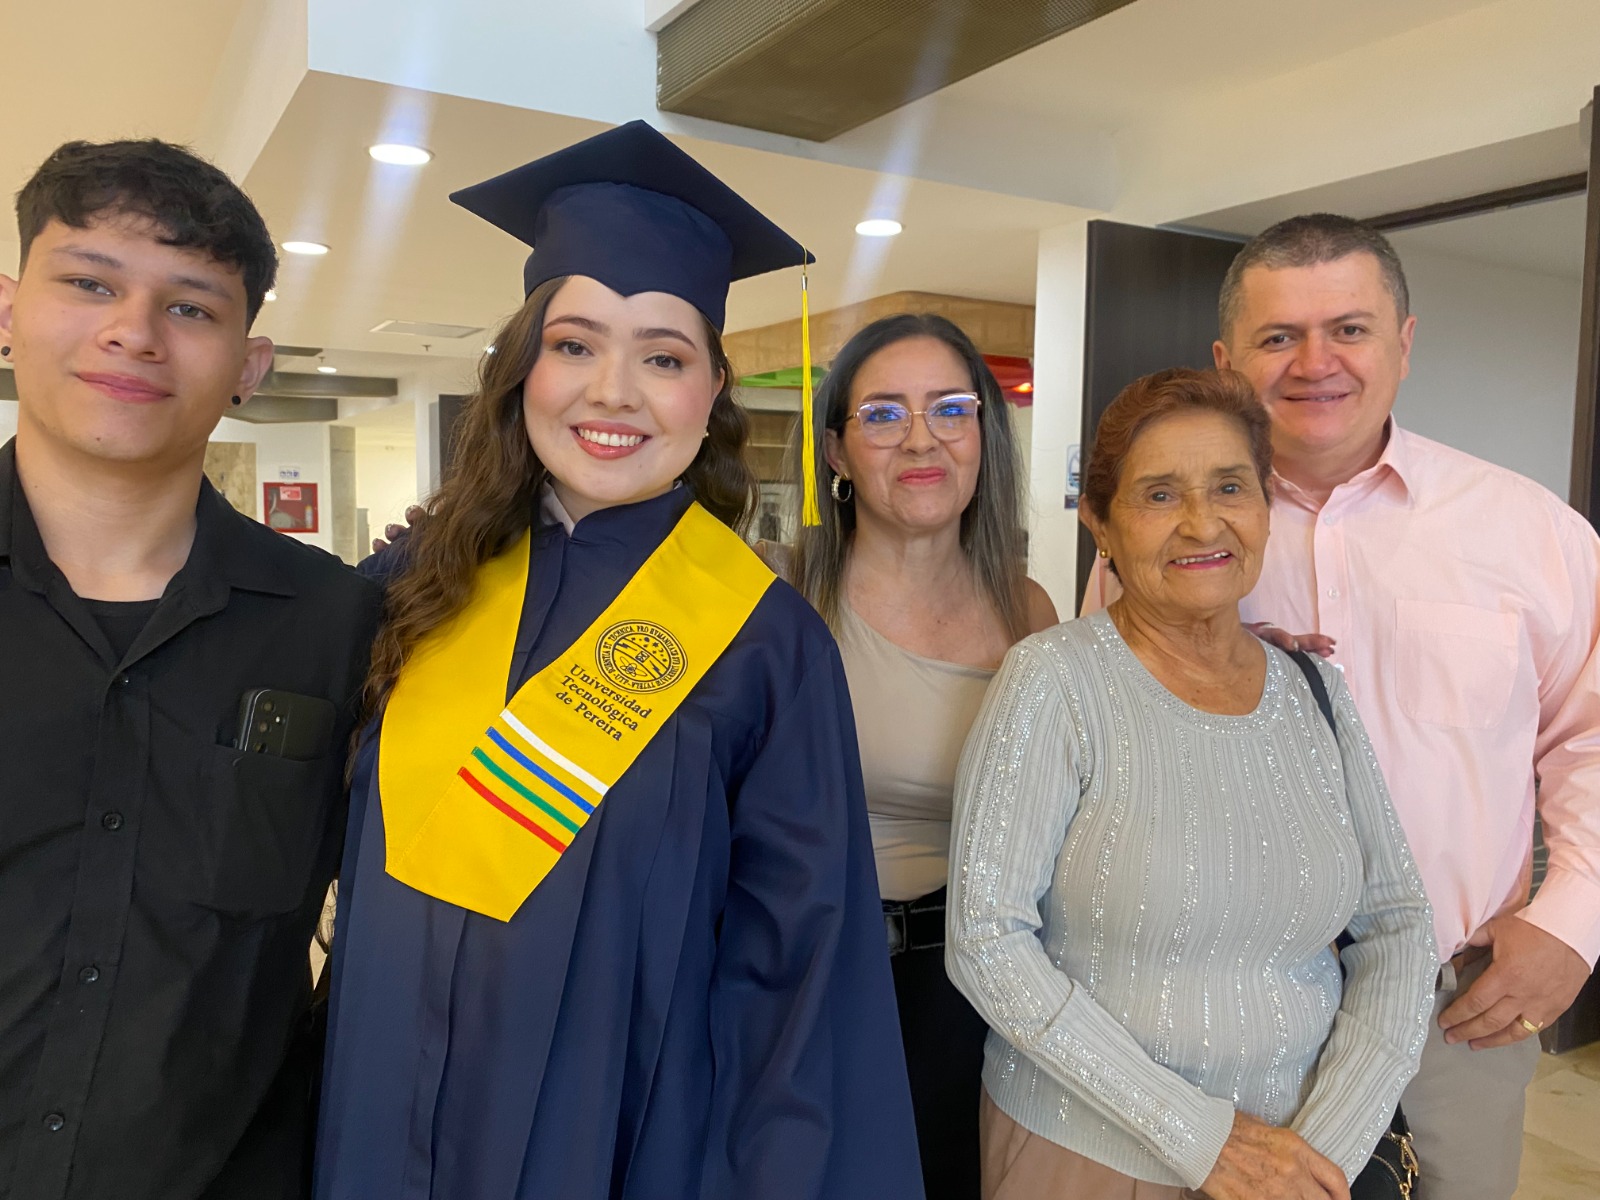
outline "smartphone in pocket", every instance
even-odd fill
[[[256,688],[246,692],[241,698],[236,748],[252,753],[267,754],[293,760],[306,761],[327,753],[330,749],[336,714],[334,704],[324,698],[268,688]]]

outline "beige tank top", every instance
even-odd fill
[[[918,656],[896,645],[867,624],[846,605],[842,605],[838,639],[855,714],[880,891],[888,900],[911,900],[944,887],[947,878],[954,783],[961,750],[995,672]]]

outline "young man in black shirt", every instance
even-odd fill
[[[16,370],[19,428],[0,463],[0,1200],[293,1200],[306,1192],[310,1092],[318,1067],[306,1036],[311,987],[307,952],[344,836],[343,770],[379,603],[375,588],[336,560],[237,514],[202,476],[207,439],[224,413],[248,398],[272,365],[272,343],[248,332],[277,270],[274,245],[252,202],[220,171],[178,147],[152,141],[61,146],[17,195],[21,261],[18,279],[0,276],[0,354]]]

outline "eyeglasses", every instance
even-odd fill
[[[981,407],[981,399],[973,394],[951,394],[935,400],[924,410],[911,410],[897,401],[873,401],[860,405],[853,415],[859,423],[865,440],[872,446],[886,448],[898,446],[908,437],[915,417],[922,416],[930,433],[940,441],[949,442],[960,440],[973,430]]]

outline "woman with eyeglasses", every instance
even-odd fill
[[[975,1200],[979,1192],[978,1110],[985,1023],[951,984],[944,969],[944,904],[954,780],[961,748],[997,666],[1015,641],[1058,620],[1046,592],[1025,575],[1019,472],[1007,404],[977,349],[961,329],[940,316],[901,314],[862,328],[840,351],[817,395],[814,462],[821,508],[821,526],[802,529],[788,566],[792,581],[826,619],[840,643],[857,725],[876,862],[929,1200]]]

